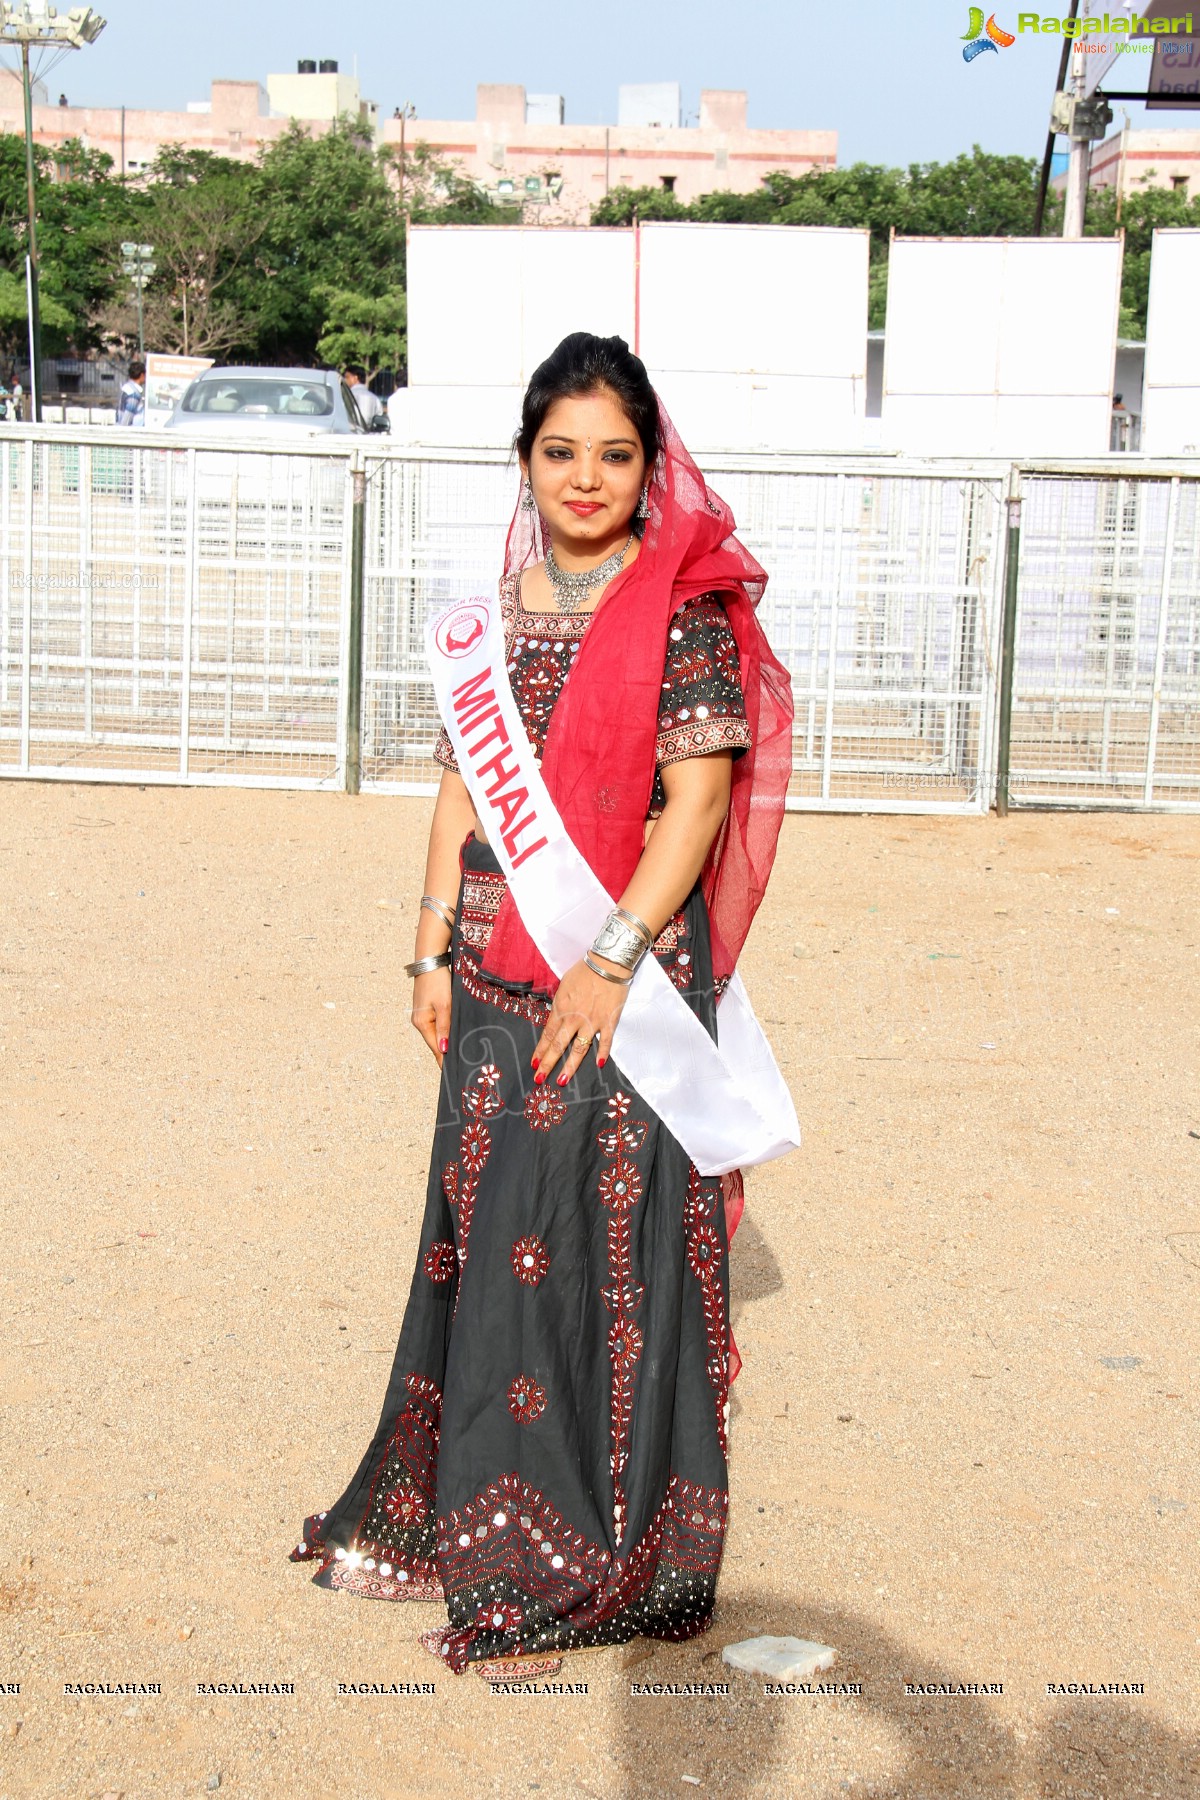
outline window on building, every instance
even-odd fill
[[[661,189],[674,194],[677,176],[673,175],[664,175],[660,177]]]
[[[1179,192],[1188,193],[1189,177],[1185,175],[1175,175],[1171,177],[1171,185],[1173,190]]]

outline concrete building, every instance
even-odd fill
[[[396,115],[380,121],[377,103],[362,97],[356,77],[343,75],[334,62],[304,61],[293,74],[270,74],[266,82],[213,80],[208,100],[192,102],[184,112],[53,104],[43,82],[34,84],[34,139],[50,148],[72,138],[111,156],[116,171],[136,178],[148,169],[164,143],[250,160],[300,118],[318,133],[342,112],[361,118],[378,142],[400,148],[426,141],[486,189],[497,206],[526,206],[544,223],[586,222],[591,209],[612,187],[667,188],[685,203],[711,191],[753,192],[767,172],[778,169],[795,175],[836,165],[836,131],[751,130],[746,124],[747,98],[743,91],[703,90],[696,125],[683,125],[679,85],[667,82],[620,88],[617,125],[567,125],[562,95],[528,94],[522,86],[480,84],[474,121],[438,121]],[[24,131],[20,77],[0,69],[0,131]]]
[[[553,123],[555,96],[529,96],[521,85],[479,84],[473,122],[410,119],[403,121],[404,143],[424,141],[460,165],[464,173],[485,187],[497,205],[537,205],[546,223],[585,222],[593,206],[615,187],[667,188],[685,204],[712,191],[749,192],[757,189],[764,175],[775,169],[795,175],[836,166],[837,133],[825,130],[760,130],[747,127],[747,93],[739,90],[702,90],[696,126],[682,125],[678,85],[666,83],[620,89],[617,126]],[[394,117],[383,122],[382,140],[400,146],[403,123]]]
[[[1147,130],[1123,129],[1093,146],[1089,177],[1090,189],[1116,188],[1125,196],[1151,188],[1181,191],[1190,198],[1200,195],[1200,130],[1182,128]],[[1054,186],[1060,190],[1065,189],[1065,175],[1055,175]]]
[[[73,138],[112,157],[117,172],[137,177],[152,164],[162,145],[170,143],[248,161],[287,130],[290,118],[303,119],[315,133],[326,129],[341,111],[358,117],[376,133],[378,109],[375,102],[362,99],[357,78],[340,74],[336,63],[302,63],[294,75],[270,75],[266,87],[255,81],[212,81],[209,100],[190,103],[185,111],[83,107],[51,102],[44,82],[34,82],[33,127],[35,141],[51,148]],[[0,132],[24,133],[22,86],[19,75],[0,69]]]

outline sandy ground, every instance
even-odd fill
[[[735,1325],[746,1366],[734,1389],[731,1522],[715,1629],[696,1643],[580,1654],[562,1668],[587,1694],[500,1694],[440,1669],[415,1640],[442,1613],[322,1593],[286,1556],[303,1516],[339,1493],[373,1429],[409,1283],[437,1074],[407,1022],[410,949],[429,803],[380,797],[13,783],[0,785],[0,1161],[6,1230],[0,1542],[0,1684],[0,1795],[50,1797],[200,1795],[388,1800],[420,1794],[613,1796],[979,1796],[1178,1797],[1200,1794],[1195,1438],[1200,1240],[1200,1093],[1196,1077],[1199,819],[1049,814],[983,819],[792,816],[744,972],[798,1101],[804,1148],[750,1179],[748,1217],[734,1249]],[[826,1640],[861,1696],[772,1696],[719,1663],[721,1645],[762,1631]],[[162,1682],[159,1697],[64,1697],[64,1681]],[[729,1696],[637,1696],[632,1683],[725,1679]],[[288,1696],[200,1697],[197,1682],[294,1682]],[[437,1682],[429,1695],[349,1697],[337,1682]],[[905,1693],[913,1683],[1003,1683],[1002,1694],[931,1697]],[[1050,1683],[1143,1684],[1135,1694],[1048,1694]]]

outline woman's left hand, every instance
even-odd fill
[[[551,1010],[532,1058],[536,1084],[543,1084],[562,1057],[562,1066],[555,1080],[563,1086],[580,1067],[598,1033],[596,1048],[598,1066],[602,1067],[608,1057],[614,1032],[627,995],[627,983],[608,982],[593,972],[582,959],[565,972],[554,995]]]

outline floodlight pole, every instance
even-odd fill
[[[41,334],[36,226],[37,215],[33,139],[30,47],[28,39],[22,39],[21,46],[27,183],[29,332],[31,388],[31,408],[34,422],[42,422]]]
[[[36,177],[33,140],[31,46],[56,45],[74,49],[93,42],[105,26],[105,20],[92,12],[90,7],[78,6],[62,17],[46,0],[24,0],[19,4],[0,0],[0,41],[20,44],[21,56],[27,183],[27,281],[32,413],[36,423],[42,421],[41,334],[37,240],[37,210]]]

